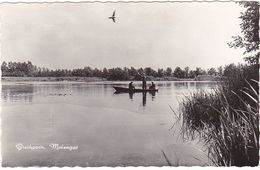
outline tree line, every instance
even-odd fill
[[[206,70],[199,67],[193,70],[188,67],[183,68],[177,67],[174,69],[167,67],[166,69],[160,68],[155,70],[150,67],[140,68],[137,69],[133,67],[127,68],[128,67],[121,68],[119,67],[107,69],[107,68],[100,69],[94,68],[87,66],[83,68],[70,70],[68,69],[61,69],[51,70],[47,68],[43,67],[39,67],[35,65],[33,65],[31,61],[25,62],[11,62],[13,61],[7,62],[3,61],[1,67],[2,73],[2,77],[100,77],[105,78],[109,80],[140,80],[139,74],[144,74],[147,76],[164,78],[162,77],[175,77],[181,79],[192,79],[199,75],[205,75],[224,76],[225,72],[229,67],[227,66],[223,68],[222,66],[217,68],[218,69],[212,68]]]

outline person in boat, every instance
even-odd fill
[[[153,81],[152,84],[152,85],[148,88],[154,90],[155,89],[155,85]]]
[[[142,74],[138,73],[139,77],[140,76],[142,80],[142,89],[145,90],[146,90],[146,78],[144,74]]]
[[[129,88],[130,90],[135,89],[135,88],[132,81],[131,83],[130,81],[129,86]]]
[[[142,81],[142,89],[146,90],[146,77],[143,75],[141,75]]]

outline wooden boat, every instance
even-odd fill
[[[157,89],[132,89],[121,87],[113,86],[113,87],[116,91],[117,92],[124,92],[129,93],[144,92],[156,92],[159,90]]]

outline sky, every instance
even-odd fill
[[[227,47],[227,43],[232,41],[232,36],[241,34],[239,26],[240,22],[239,15],[244,9],[237,4],[232,2],[226,3],[202,3],[86,3],[56,3],[34,4],[0,4],[1,61],[31,61],[35,65],[52,69],[64,68],[68,69],[79,68],[86,66],[97,67],[97,68],[128,67],[132,66],[137,68],[142,67],[162,68],[179,66],[183,68],[187,66],[191,68],[201,67],[204,68],[216,67],[232,63],[243,62],[243,51]],[[116,10],[116,23],[114,23],[107,17],[111,16],[114,10]]]

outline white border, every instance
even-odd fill
[[[258,1],[256,0],[0,0],[0,5],[3,3],[16,3],[23,2],[28,3],[32,2],[35,3],[50,2],[48,3],[55,2],[61,3],[64,2],[91,2],[95,1],[104,2],[108,1],[111,2],[125,2],[123,1],[134,2],[140,1],[145,2],[143,1],[150,2],[178,2],[182,3],[182,2],[186,3],[191,2],[212,2],[212,3],[216,2],[220,2],[251,1]],[[139,166],[141,167],[83,167],[85,168],[79,167],[61,167],[61,168],[65,170],[74,169],[80,170],[81,169],[86,169],[113,170],[123,169],[132,170],[132,169],[139,170],[144,170],[148,168],[152,170],[169,170],[173,168],[177,168],[179,170],[193,170],[208,169],[212,170],[223,169],[232,169],[237,170],[235,169],[240,169],[255,170],[260,168],[258,167],[241,167],[243,168],[235,167],[200,167],[196,166],[190,167],[182,167],[184,166],[176,167],[153,167],[155,166],[147,167],[143,167]],[[45,167],[30,167],[26,168],[20,167],[15,167],[14,169],[17,169],[32,170],[41,168],[43,170],[52,169],[56,170],[60,170],[60,167],[50,167],[51,168]],[[0,55],[1,57],[1,15],[0,17]],[[0,165],[0,169],[12,170],[13,168],[4,168]],[[1,127],[1,104],[0,106],[0,125]],[[1,79],[0,81],[0,96],[1,94],[2,87],[1,84]],[[1,139],[2,129],[0,127],[0,139]],[[2,154],[0,158],[0,163],[2,162]],[[0,152],[1,150],[1,140],[0,141]],[[2,63],[1,58],[0,58],[0,62]],[[0,70],[0,74],[1,76],[1,72]]]

